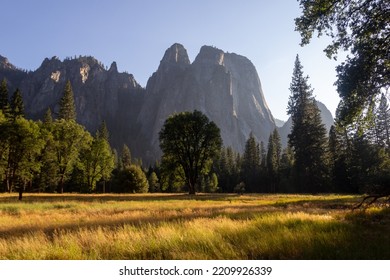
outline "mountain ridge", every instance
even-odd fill
[[[111,144],[120,151],[124,143],[129,146],[134,157],[142,158],[147,163],[152,163],[161,156],[158,143],[158,133],[167,117],[175,112],[200,110],[219,126],[225,146],[230,146],[238,152],[243,152],[246,140],[252,132],[257,140],[266,143],[271,132],[276,126],[262,90],[260,78],[254,65],[248,58],[234,53],[228,53],[215,47],[203,46],[192,63],[183,45],[175,43],[165,51],[158,67],[148,80],[146,86],[142,87],[131,74],[119,72],[116,62],[112,62],[109,68],[91,56],[82,56],[61,60],[57,57],[46,58],[36,70],[28,72],[21,70],[14,66],[4,57],[0,55],[0,80],[7,77],[10,95],[18,87],[22,92],[28,118],[41,119],[48,107],[56,114],[66,81],[70,79],[73,89],[78,121],[93,134],[104,119],[111,134]]]

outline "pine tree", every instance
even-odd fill
[[[108,142],[109,142],[109,132],[107,128],[106,123],[107,122],[103,121],[100,126],[98,131],[99,133],[99,137],[103,139]]]
[[[51,124],[53,122],[52,113],[50,108],[48,108],[44,116],[43,121],[46,124]]]
[[[218,174],[219,190],[222,192],[226,192],[230,193],[234,191],[234,188],[238,183],[240,176],[240,168],[237,164],[237,153],[230,147],[222,147],[220,155],[218,159],[217,174]]]
[[[313,96],[313,91],[308,83],[308,77],[303,75],[303,68],[297,55],[294,68],[292,80],[290,87],[291,93],[288,104],[288,114],[291,115],[292,123],[292,129],[289,135],[289,143],[294,151],[295,161],[295,178],[298,189],[304,192],[314,192],[325,191],[326,180],[328,172],[327,167],[327,143],[326,130],[321,120],[320,112]]]
[[[243,178],[246,186],[246,190],[250,192],[257,192],[259,191],[260,165],[261,161],[260,156],[260,150],[259,146],[256,142],[253,133],[250,133],[248,140],[246,142],[243,158],[242,167]]]
[[[75,107],[74,96],[71,84],[69,80],[68,80],[65,86],[63,96],[60,101],[59,119],[63,119],[67,121],[72,120],[76,121],[76,112]]]
[[[0,85],[0,110],[2,110],[5,115],[6,113],[7,110],[8,112],[10,104],[9,106],[8,94],[7,81],[4,77]]]
[[[129,167],[132,163],[131,153],[130,150],[126,144],[124,144],[122,150],[121,157],[121,161],[123,168],[125,168]]]
[[[18,89],[17,88],[12,97],[11,104],[11,113],[14,119],[17,117],[24,117],[24,105],[22,95],[20,90]]]
[[[281,146],[281,140],[278,132],[276,128],[275,128],[273,132],[270,134],[269,138],[267,156],[267,167],[268,175],[270,180],[271,192],[276,192],[277,190],[277,186],[279,182],[279,178],[281,154],[282,151]]]

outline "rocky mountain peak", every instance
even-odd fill
[[[253,64],[245,57],[225,52],[217,48],[209,46],[203,46],[193,63],[189,64],[188,55],[183,56],[185,67],[177,67],[178,62],[177,55],[185,50],[182,45],[175,44],[166,51],[159,68],[148,81],[146,89],[146,97],[145,102],[138,118],[138,122],[142,123],[140,139],[147,139],[149,143],[149,149],[146,154],[150,155],[150,159],[143,158],[147,161],[154,158],[158,158],[161,154],[158,148],[158,134],[166,118],[173,113],[177,112],[198,110],[204,113],[217,124],[221,131],[221,135],[225,146],[231,146],[235,151],[243,152],[246,140],[251,131],[259,141],[266,141],[270,133],[275,127],[273,118],[264,98],[259,77]]]
[[[194,62],[194,64],[203,63],[201,64],[216,65],[223,65],[224,63],[224,59],[225,53],[221,50],[215,47],[209,46],[202,46],[201,49]]]
[[[0,55],[0,69],[9,70],[16,70],[16,67],[10,63],[8,59],[7,58]]]
[[[115,61],[113,62],[112,63],[110,67],[109,70],[110,73],[115,72],[113,73],[118,73],[117,63]]]
[[[170,68],[175,68],[179,67],[179,68],[183,69],[190,65],[190,61],[186,50],[183,45],[176,43],[171,46],[171,47],[167,49],[160,63],[159,70],[166,71],[172,69]]]

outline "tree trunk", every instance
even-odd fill
[[[23,192],[23,188],[21,187],[19,187],[19,195],[18,200],[21,201],[22,201]]]
[[[6,184],[7,192],[10,193],[12,192],[12,190],[10,186],[10,181],[7,173]]]
[[[189,195],[195,195],[196,194],[195,190],[195,186],[191,186],[190,184],[189,189]]]
[[[196,193],[196,182],[193,182],[193,180],[189,180],[188,184],[189,190],[189,195],[195,195]]]
[[[63,194],[64,188],[64,180],[63,176],[62,176],[59,183],[58,190],[59,193]]]

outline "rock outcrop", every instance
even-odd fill
[[[267,142],[270,133],[275,127],[275,122],[265,100],[257,72],[253,64],[245,57],[232,53],[228,53],[216,48],[203,46],[192,64],[185,49],[181,44],[173,44],[165,53],[156,72],[148,80],[146,88],[142,88],[131,74],[119,73],[115,61],[108,69],[93,57],[68,58],[62,61],[57,58],[45,59],[40,67],[32,72],[18,70],[4,58],[0,56],[0,78],[6,77],[9,83],[11,93],[18,86],[23,94],[27,116],[34,119],[41,119],[48,107],[54,112],[58,112],[58,106],[66,81],[70,80],[74,94],[78,121],[93,134],[104,119],[109,129],[113,146],[120,150],[125,142],[135,157],[143,158],[145,163],[154,162],[161,154],[159,147],[158,134],[167,117],[176,112],[200,110],[219,126],[225,146],[230,146],[237,151],[243,152],[246,140],[252,131],[258,141]]]
[[[137,121],[142,124],[141,135],[143,139],[149,139],[149,148],[147,154],[151,157],[156,157],[160,155],[158,147],[158,134],[166,118],[175,112],[199,110],[206,114],[210,119],[216,123],[221,130],[222,138],[225,146],[230,146],[241,153],[244,149],[245,142],[252,131],[258,140],[266,142],[270,133],[274,129],[275,125],[272,115],[266,103],[257,72],[253,64],[245,57],[235,54],[226,53],[219,49],[213,47],[203,46],[192,65],[185,49],[181,44],[174,44],[166,52],[157,70],[148,81],[146,88],[146,99]]]
[[[34,119],[40,119],[49,107],[55,115],[59,110],[58,104],[63,92],[66,82],[70,80],[74,94],[78,122],[85,126],[91,133],[95,132],[104,119],[107,124],[108,128],[112,133],[112,142],[114,146],[120,147],[124,143],[133,146],[135,142],[131,136],[137,133],[135,123],[146,92],[136,81],[132,75],[125,73],[119,73],[115,61],[108,70],[98,61],[92,57],[79,57],[62,61],[55,57],[50,59],[46,58],[38,69],[29,73],[17,84],[23,95],[27,117]]]

